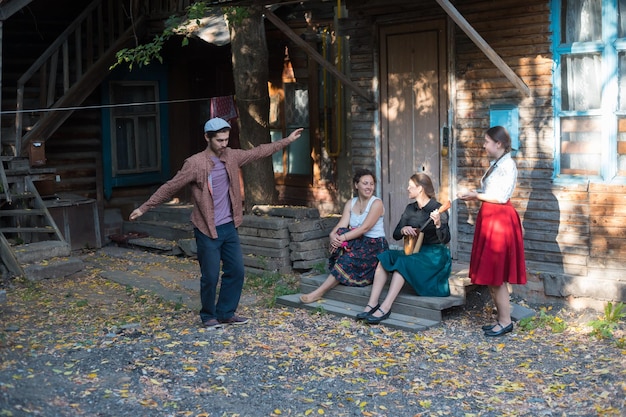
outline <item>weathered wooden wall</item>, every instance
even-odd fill
[[[626,300],[626,263],[624,259],[626,244],[625,210],[626,187],[582,181],[568,183],[553,179],[555,144],[558,140],[554,135],[550,2],[546,0],[458,0],[453,3],[458,10],[495,51],[531,89],[531,96],[526,96],[512,84],[454,22],[450,57],[454,70],[451,87],[455,151],[450,162],[456,165],[456,182],[461,187],[475,188],[488,165],[488,160],[482,147],[485,132],[489,127],[489,110],[492,105],[511,104],[519,107],[520,149],[515,158],[519,170],[518,185],[511,200],[523,221],[529,284],[515,289],[538,301],[548,296],[592,298],[602,300]],[[439,15],[441,9],[434,0],[422,2],[366,0],[357,2],[348,1],[350,16],[342,27],[351,37],[351,76],[362,88],[375,90],[376,68],[382,58],[377,55],[377,24],[403,21]],[[353,148],[363,148],[360,154],[367,156],[373,145],[368,140],[375,125],[375,111],[361,97],[352,94]],[[469,261],[478,204],[459,202],[458,207],[458,259],[463,262]],[[354,159],[355,165],[371,161]]]
[[[518,106],[520,114],[520,149],[515,158],[519,169],[518,185],[512,201],[522,218],[530,283],[530,289],[521,287],[517,291],[543,291],[546,296],[587,297],[603,300],[626,299],[626,262],[619,256],[624,254],[626,231],[624,224],[626,212],[623,208],[626,188],[622,186],[598,184],[581,180],[566,183],[557,178],[553,180],[553,157],[558,139],[554,137],[552,98],[552,64],[549,1],[457,1],[460,12],[531,89],[531,97],[525,97],[506,80],[467,37],[458,30],[455,39],[456,124],[458,152],[458,177],[468,184],[476,183],[487,164],[482,145],[484,132],[489,126],[489,106],[506,103]],[[477,205],[460,205],[459,229],[460,258],[468,260]]]
[[[475,188],[489,163],[483,148],[484,132],[490,127],[489,112],[491,105],[510,104],[518,107],[520,118],[520,148],[515,159],[519,168],[518,185],[512,198],[512,202],[521,216],[526,232],[525,238],[527,265],[530,270],[541,269],[560,274],[564,266],[545,262],[550,259],[563,258],[563,253],[557,242],[559,231],[561,207],[555,196],[552,181],[552,169],[554,149],[552,106],[552,76],[551,69],[549,5],[545,0],[532,1],[504,0],[496,3],[489,1],[463,1],[456,4],[459,11],[494,50],[532,90],[529,98],[513,86],[497,68],[459,28],[455,28],[455,81],[456,95],[454,99],[458,173],[459,186]],[[473,223],[479,207],[478,203],[459,203],[459,260],[469,261],[474,228]],[[572,265],[579,264],[578,254],[572,253]]]

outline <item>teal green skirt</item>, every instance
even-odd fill
[[[448,280],[451,272],[451,259],[450,252],[447,246],[437,244],[435,245],[425,245],[421,247],[420,252],[406,256],[402,250],[391,250],[383,252],[377,256],[381,264],[386,271],[392,272],[397,271],[402,275],[406,282],[408,282],[418,295],[444,297],[450,295],[449,282]]]

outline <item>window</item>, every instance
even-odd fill
[[[620,177],[626,181],[626,81],[623,74],[626,69],[626,0],[553,0],[555,62],[557,67],[555,74],[555,103],[556,129],[559,142],[557,147],[556,172],[559,177],[582,178],[608,182]]]
[[[159,126],[158,91],[156,82],[117,82],[110,85],[110,102],[113,106],[111,111],[112,155],[112,176],[125,174],[160,171],[161,154]],[[123,104],[135,103],[131,105],[123,105]]]
[[[103,189],[105,198],[111,198],[115,187],[141,186],[161,183],[169,179],[169,143],[167,93],[167,68],[162,65],[151,65],[130,72],[126,69],[115,69],[103,84],[101,93],[103,100],[102,118],[103,168]]]
[[[270,132],[272,141],[279,140],[298,128],[303,127],[304,131],[299,139],[284,149],[282,153],[278,152],[273,155],[273,162],[274,172],[278,178],[284,179],[290,176],[304,176],[308,178],[311,174],[311,151],[309,121],[309,106],[308,89],[306,85],[295,82],[283,83],[283,89],[277,90],[270,87]]]

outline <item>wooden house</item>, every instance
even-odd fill
[[[304,140],[274,158],[275,177],[282,204],[315,206],[323,213],[336,213],[351,194],[351,174],[357,166],[373,169],[378,177],[378,193],[386,204],[386,227],[392,229],[407,202],[406,185],[412,172],[427,172],[435,181],[440,200],[452,200],[453,259],[468,263],[478,205],[454,200],[459,188],[475,188],[488,163],[482,145],[485,130],[493,124],[504,124],[513,136],[519,182],[512,200],[523,221],[529,284],[513,289],[534,302],[556,297],[568,300],[626,300],[626,225],[626,4],[618,0],[316,0],[268,2],[265,26],[269,55],[270,131],[277,138],[299,125],[306,128]],[[120,207],[125,215],[178,169],[185,157],[203,148],[201,126],[220,106],[228,108],[234,93],[230,44],[197,38],[181,49],[179,38],[166,43],[161,62],[134,70],[110,69],[114,52],[138,39],[147,40],[160,31],[166,16],[182,11],[189,1],[126,0],[95,0],[90,3],[73,0],[4,0],[0,2],[2,25],[2,142],[5,155],[37,153],[36,144],[46,145],[42,166],[55,170],[48,183],[56,192],[67,192],[94,199],[100,212]],[[247,1],[214,1],[217,6],[246,5]],[[219,33],[220,22],[204,24]],[[120,105],[137,101],[141,106]]]

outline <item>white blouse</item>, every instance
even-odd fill
[[[502,204],[506,203],[512,196],[516,183],[518,173],[516,165],[509,152],[498,159],[497,164],[489,176],[485,179],[480,179],[484,197],[489,200],[495,200]],[[497,162],[491,161],[490,166]]]

